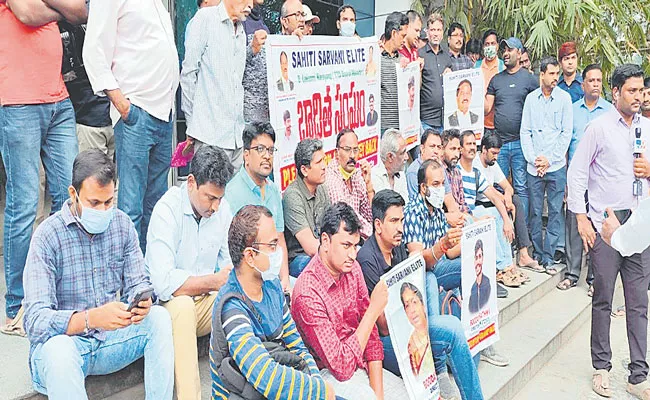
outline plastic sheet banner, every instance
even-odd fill
[[[434,364],[428,327],[427,299],[425,284],[425,263],[421,254],[409,258],[393,268],[381,278],[387,283],[389,296],[385,312],[391,340],[403,379],[411,400],[440,400],[439,385]]]
[[[448,73],[443,76],[444,100],[444,129],[459,129],[461,133],[467,130],[474,131],[478,146],[482,138],[484,130],[484,83],[482,69],[468,69]]]
[[[358,135],[360,149],[359,160],[366,159],[372,165],[377,165],[379,152],[380,114],[380,52],[376,38],[352,38],[321,36],[306,36],[301,40],[294,36],[270,35],[266,42],[267,75],[269,90],[270,119],[276,135],[275,145],[278,149],[274,159],[274,178],[283,192],[296,177],[294,154],[298,142],[308,138],[322,139],[328,162],[332,159],[336,145],[336,136],[344,128],[350,128]]]
[[[461,241],[462,273],[461,278],[463,298],[462,304],[461,319],[472,355],[474,355],[499,340],[497,295],[496,284],[496,223],[494,219],[480,221],[468,226],[463,229]]]
[[[418,145],[420,141],[421,126],[420,119],[420,100],[421,74],[419,61],[413,61],[406,68],[402,68],[399,64],[396,64],[397,76],[399,123],[400,130],[406,141],[408,150]]]

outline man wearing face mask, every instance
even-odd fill
[[[144,299],[128,310],[127,302],[131,303],[139,293],[152,288],[146,272],[137,234],[134,225],[125,213],[115,208],[113,203],[116,178],[115,165],[100,149],[92,149],[80,153],[75,159],[72,174],[72,184],[68,189],[70,197],[59,212],[52,215],[39,226],[33,236],[24,275],[25,299],[25,327],[30,343],[30,367],[34,388],[51,399],[87,399],[84,381],[87,375],[100,375],[123,368],[144,356],[144,382],[146,398],[171,400],[173,395],[173,372],[172,333],[169,315],[161,306],[152,306],[151,298]],[[121,293],[121,301],[116,300],[117,292]]]
[[[356,12],[354,8],[350,5],[345,4],[337,10],[336,25],[339,31],[339,35],[345,37],[352,37],[356,35]]]
[[[175,385],[178,399],[201,399],[201,391],[196,338],[210,334],[211,326],[211,313],[217,292],[226,281],[232,267],[227,240],[227,233],[232,217],[229,205],[223,198],[226,185],[234,172],[225,151],[213,146],[203,145],[194,156],[187,181],[180,186],[172,186],[154,207],[148,233],[145,265],[158,297],[171,316],[174,341]]]
[[[277,185],[269,179],[273,168],[273,159],[276,151],[275,142],[275,133],[270,123],[255,122],[246,126],[243,134],[244,156],[244,167],[240,169],[226,186],[225,197],[234,214],[244,206],[250,204],[263,205],[271,211],[278,232],[284,232],[284,219],[281,194]],[[289,287],[288,254],[284,235],[280,235],[279,246],[283,252],[283,260],[280,278],[286,291]]]
[[[476,61],[474,68],[481,68],[483,73],[484,85],[484,95],[487,95],[487,89],[492,78],[497,74],[503,71],[505,68],[503,61],[497,57],[498,43],[498,36],[496,30],[490,29],[484,33],[482,40],[482,46],[483,58]],[[484,120],[485,134],[491,133],[495,130],[494,121],[494,111],[485,114]]]

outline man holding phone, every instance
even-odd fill
[[[151,285],[147,277],[135,227],[126,214],[114,207],[114,193],[116,178],[115,165],[100,149],[92,149],[80,153],[73,162],[72,183],[68,190],[70,197],[59,212],[55,213],[40,225],[34,234],[28,255],[24,276],[25,298],[25,327],[30,343],[30,367],[34,389],[52,399],[87,399],[84,382],[86,376],[110,374],[145,356],[144,380],[147,399],[171,400],[173,393],[173,363],[171,322],[168,314],[162,307],[152,306]],[[123,301],[118,301],[116,295],[119,291]],[[129,309],[127,303],[136,303]]]

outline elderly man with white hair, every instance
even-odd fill
[[[393,129],[387,129],[381,140],[380,151],[380,162],[372,168],[371,175],[372,184],[376,192],[385,189],[390,189],[395,191],[401,195],[406,203],[408,200],[408,193],[406,175],[404,168],[408,158],[406,141],[400,131]]]

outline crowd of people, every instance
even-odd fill
[[[426,305],[416,287],[402,289],[402,303],[430,316],[409,345],[432,355],[443,399],[481,400],[483,396],[476,365],[481,361],[504,367],[510,362],[491,346],[472,358],[457,310],[440,307],[451,296],[463,302],[460,239],[463,227],[485,217],[496,220],[497,296],[502,298],[531,279],[525,271],[555,275],[561,262],[567,265],[558,290],[575,288],[584,264],[593,304],[591,341],[594,392],[611,397],[609,327],[616,277],[620,271],[625,292],[631,357],[628,391],[640,399],[650,400],[647,363],[648,251],[620,252],[611,247],[609,225],[625,223],[649,192],[650,80],[636,64],[619,65],[610,77],[612,104],[604,98],[605,79],[600,65],[581,62],[575,42],[564,43],[555,55],[534,62],[518,37],[504,38],[492,29],[469,41],[465,26],[434,13],[425,19],[413,10],[388,14],[382,34],[380,116],[370,110],[381,131],[378,165],[359,158],[359,138],[352,128],[337,132],[334,158],[327,164],[324,144],[318,139],[300,140],[294,154],[296,179],[282,192],[271,176],[279,139],[270,123],[265,42],[271,32],[262,19],[262,0],[198,0],[199,9],[186,27],[184,60],[179,60],[170,16],[161,1],[0,0],[0,150],[7,174],[3,256],[7,288],[4,333],[26,335],[30,342],[29,364],[35,389],[53,399],[86,398],[85,376],[111,374],[143,356],[146,399],[201,399],[197,338],[210,335],[210,366],[212,399],[395,399],[407,397],[385,315],[389,289],[380,277],[408,257],[420,253],[426,263]],[[476,67],[484,78],[484,133],[478,142],[475,132],[444,128],[443,74]],[[422,127],[419,146],[411,152],[399,128],[396,69],[416,60],[421,68],[420,118]],[[176,92],[187,124],[186,146],[194,152],[186,182],[168,188]],[[281,35],[310,36],[321,19],[299,0],[284,0],[280,12]],[[37,212],[41,161],[52,202],[52,214],[32,232]],[[343,4],[335,16],[340,36],[357,36],[355,8]],[[277,83],[279,91],[295,84],[283,76]],[[410,363],[418,371],[426,358]],[[471,257],[483,256],[482,245]]]

